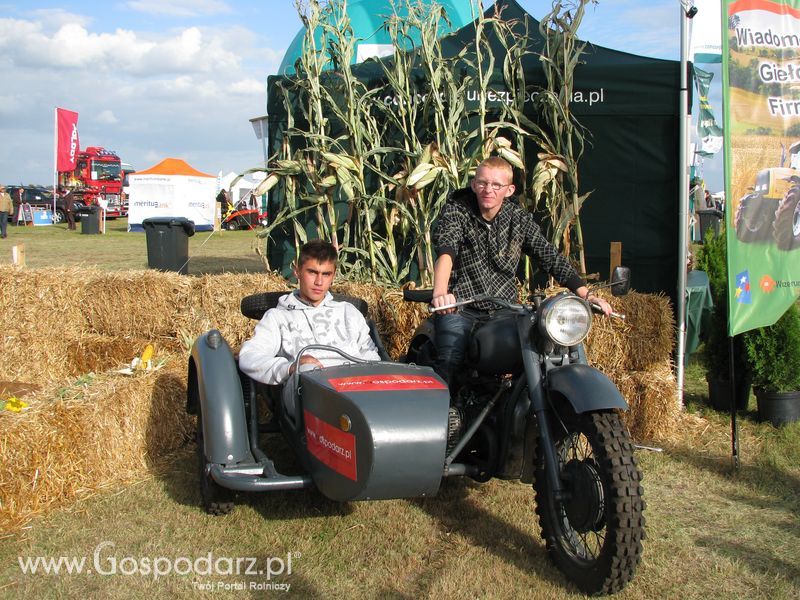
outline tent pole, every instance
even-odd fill
[[[680,49],[681,71],[679,102],[679,204],[678,243],[677,317],[678,322],[677,341],[677,398],[679,406],[683,405],[685,348],[686,336],[686,294],[687,260],[688,202],[688,169],[688,137],[690,113],[688,106],[688,22],[690,17],[687,12],[688,0],[681,0],[680,15]]]

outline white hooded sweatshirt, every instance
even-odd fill
[[[239,366],[243,372],[255,380],[271,385],[280,384],[288,378],[290,365],[303,347],[313,344],[320,344],[333,346],[352,356],[369,360],[380,360],[377,349],[369,334],[369,328],[361,312],[348,302],[335,301],[329,292],[318,306],[311,306],[301,301],[296,291],[280,298],[277,307],[267,311],[256,326],[253,337],[243,343],[239,353]],[[344,364],[349,361],[334,352],[314,350],[304,353],[315,357],[326,367]]]

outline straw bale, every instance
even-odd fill
[[[84,308],[89,331],[101,335],[114,335],[144,337],[155,339],[162,337],[176,337],[181,329],[192,329],[194,315],[191,308],[191,297],[192,279],[175,274],[149,270],[135,271],[99,272],[90,277],[85,286]]]
[[[648,370],[652,366],[659,366],[672,352],[675,333],[674,321],[668,298],[662,295],[651,295],[632,292],[625,296],[616,298],[611,296],[607,291],[603,290],[596,293],[610,302],[614,311],[625,315],[625,322],[614,319],[595,318],[586,343],[587,356],[592,363],[598,365],[604,372],[613,372],[621,370],[636,371]]]
[[[418,303],[404,302],[402,295],[402,291],[395,288],[387,288],[365,283],[343,282],[333,287],[336,292],[350,295],[361,298],[368,302],[370,316],[375,322],[388,353],[393,360],[400,360],[405,353],[416,328],[428,315],[424,306]]]
[[[0,270],[0,324],[3,334],[0,344],[0,378],[12,380],[28,380],[33,372],[37,373],[36,377],[41,377],[41,373],[63,376],[65,372],[63,366],[66,340],[79,336],[86,326],[81,304],[84,296],[81,274],[84,270],[75,268],[30,270],[24,270],[4,265]]]
[[[133,358],[141,355],[147,345],[152,343],[155,352],[154,356],[157,360],[167,355],[178,353],[181,349],[180,341],[173,338],[163,338],[154,344],[151,338],[144,338],[123,336],[119,337],[90,335],[84,335],[78,339],[69,341],[66,357],[70,376],[76,376],[93,372],[101,372],[111,369],[122,368],[130,364]]]
[[[196,313],[192,335],[196,336],[212,328],[219,329],[232,348],[236,349],[251,336],[256,323],[242,315],[240,309],[241,298],[257,293],[290,289],[287,281],[279,275],[274,273],[262,274],[235,274],[207,275],[193,279],[191,307]]]
[[[55,505],[63,505],[102,489],[140,479],[155,467],[159,458],[177,449],[191,437],[194,422],[185,412],[185,371],[183,361],[173,361],[166,369],[129,376],[108,374],[81,379],[53,398],[45,393],[29,397],[31,409],[18,414],[4,412],[0,417],[0,445],[3,455],[0,465],[0,530],[19,525],[37,513]]]
[[[677,400],[677,383],[669,361],[663,361],[658,365],[652,365],[647,371],[619,371],[610,375],[629,405],[629,411],[622,414],[622,418],[635,440],[666,440],[672,436],[678,423],[681,410]]]

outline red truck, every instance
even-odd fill
[[[90,146],[80,151],[78,155],[76,168],[72,171],[58,172],[59,188],[72,191],[75,199],[87,205],[97,205],[101,199],[107,202],[106,216],[111,218],[128,216],[127,203],[123,197],[122,190],[123,175],[120,158],[115,152],[99,147]]]

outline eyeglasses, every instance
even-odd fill
[[[477,189],[482,190],[487,188],[492,190],[496,192],[512,184],[502,184],[494,182],[490,182],[482,180],[474,180],[474,184]]]

